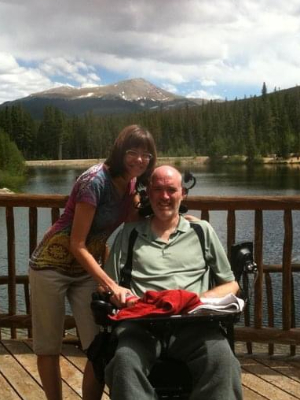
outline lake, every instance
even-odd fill
[[[196,186],[190,190],[189,195],[236,196],[267,195],[300,195],[300,165],[292,166],[281,165],[255,166],[251,168],[244,165],[219,165],[217,166],[206,166],[192,167],[191,171],[197,180]],[[56,167],[30,167],[27,182],[20,190],[25,193],[54,194],[68,194],[77,177],[84,169]],[[264,263],[280,263],[282,258],[283,226],[283,212],[264,212]],[[21,209],[17,209],[15,218],[18,223],[18,228],[16,232],[16,262],[19,275],[27,272],[28,256],[28,236],[27,227],[28,215]],[[254,227],[253,222],[253,212],[239,211],[237,215],[237,240],[252,240]],[[7,263],[6,258],[6,251],[5,210],[0,208],[0,274],[6,274],[4,267]],[[226,246],[226,212],[213,212],[211,216],[211,222],[218,234],[224,246]],[[300,212],[293,212],[294,230],[294,241],[293,262],[300,262]],[[50,218],[48,210],[39,210],[39,239],[50,224]],[[296,297],[300,300],[299,292],[300,282],[299,276],[295,276]],[[0,301],[2,305],[7,295],[4,287],[0,287]],[[300,323],[299,310],[297,310],[298,326]],[[20,299],[19,309],[24,308]],[[280,280],[276,279],[279,290]],[[277,317],[280,319],[280,312]]]

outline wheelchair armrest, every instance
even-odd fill
[[[243,274],[250,273],[257,273],[257,268],[256,264],[253,259],[253,242],[242,242],[232,245],[231,250],[231,267],[233,272],[235,276],[236,281],[239,282]]]
[[[231,250],[231,259],[230,257],[231,267],[233,272],[236,280],[240,287],[241,296],[247,304],[252,293],[252,292],[257,275],[258,271],[257,266],[253,258],[253,242],[240,242],[232,245]],[[254,275],[252,286],[249,291],[249,274]],[[243,283],[243,289],[241,283],[241,279]]]
[[[91,308],[95,322],[95,323],[105,327],[111,325],[111,321],[108,317],[109,315],[113,315],[115,314],[117,309],[113,304],[109,302],[109,297],[98,292],[93,292],[92,295]]]

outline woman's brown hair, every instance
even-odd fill
[[[152,157],[144,174],[137,178],[137,184],[147,185],[147,184],[156,164],[157,155],[154,140],[150,132],[146,129],[138,125],[131,125],[124,128],[119,134],[115,141],[114,145],[110,154],[106,160],[105,163],[109,168],[110,173],[112,177],[120,176],[126,171],[124,161],[126,151],[135,148],[142,148],[146,151],[152,154]]]

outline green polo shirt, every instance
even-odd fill
[[[120,271],[127,259],[129,234],[135,228],[138,233],[133,250],[133,255],[131,289],[136,296],[141,296],[148,290],[160,291],[167,289],[184,289],[195,293],[199,295],[208,289],[208,275],[199,239],[189,222],[185,218],[180,217],[179,224],[167,243],[158,238],[151,230],[150,223],[150,218],[134,223],[125,224],[123,229],[118,234],[111,249],[109,257],[105,265],[105,272],[118,283],[120,279]],[[213,270],[219,284],[229,282],[235,279],[225,252],[212,226],[207,221],[198,221],[204,231],[206,258],[208,264]]]

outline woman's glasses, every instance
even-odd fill
[[[128,150],[127,149],[126,154],[129,158],[136,159],[140,158],[143,160],[141,161],[147,162],[145,161],[149,162],[152,158],[153,157],[151,153],[143,152],[142,153],[134,150]]]

